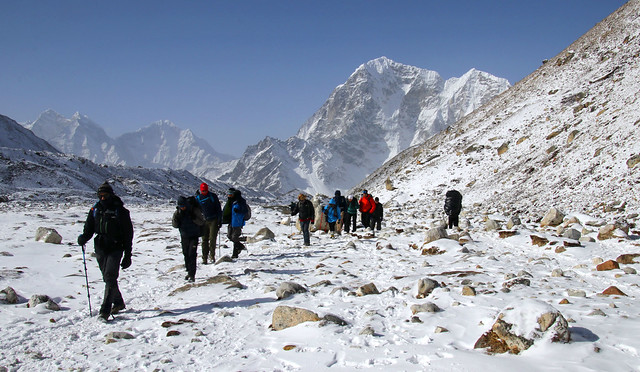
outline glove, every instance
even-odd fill
[[[121,262],[121,267],[123,270],[126,269],[131,266],[131,253],[125,253],[123,258]]]
[[[86,241],[84,237],[82,234],[78,236],[77,242],[79,246],[84,246],[86,244],[87,240]]]

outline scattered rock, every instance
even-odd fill
[[[627,295],[615,286],[610,286],[602,292],[602,294],[607,295],[612,295],[627,296]]]
[[[423,278],[418,281],[416,298],[420,298],[419,299],[427,297],[435,288],[439,287],[439,283],[433,280],[427,278]]]
[[[635,258],[640,257],[640,254],[623,254],[619,256],[616,259],[617,262],[623,264],[633,264],[638,263],[634,261]]]
[[[62,240],[61,236],[55,229],[42,227],[37,227],[36,233],[35,240],[53,244],[61,244]]]
[[[597,265],[596,270],[599,271],[607,271],[611,270],[618,269],[620,268],[618,262],[611,260],[609,260]]]
[[[564,214],[557,209],[555,208],[551,208],[543,218],[540,224],[541,227],[550,226],[556,226],[562,223],[562,222],[564,218]]]
[[[277,300],[281,300],[289,297],[297,293],[304,293],[308,290],[301,285],[293,282],[283,282],[276,291]]]
[[[436,228],[431,228],[427,230],[426,235],[424,241],[425,244],[441,239],[445,239],[449,237],[448,236],[445,228],[443,227],[434,227]]]
[[[45,295],[33,295],[29,300],[27,307],[32,308],[40,304],[45,304],[45,308],[49,310],[55,311],[59,311],[60,309],[59,305],[52,300],[49,296]]]
[[[357,296],[362,296],[376,294],[380,294],[380,293],[374,283],[370,283],[363,286],[359,287],[356,291]]]
[[[426,302],[428,303],[420,304],[414,304],[410,307],[413,315],[414,314],[426,312],[429,313],[434,313],[442,311],[437,305],[431,302]]]
[[[247,239],[247,243],[253,243],[261,241],[268,240],[275,241],[275,234],[269,229],[265,227],[259,230],[254,236]]]
[[[514,236],[517,234],[517,231],[513,230],[500,230],[499,232],[498,230],[499,237],[503,239]]]
[[[20,300],[20,298],[13,288],[8,286],[8,287],[1,291],[0,291],[4,296],[0,297],[0,301],[1,301],[8,304],[17,304]]]
[[[568,323],[559,311],[542,301],[526,299],[509,306],[499,314],[491,329],[480,337],[475,343],[474,348],[486,348],[491,353],[508,353],[517,354],[529,348],[535,341],[543,338],[548,339],[552,342],[561,342],[566,343],[570,341],[570,334]],[[535,324],[527,321],[533,312],[537,318]]]
[[[292,327],[304,322],[311,321],[315,322],[320,321],[320,317],[315,313],[309,310],[294,307],[284,306],[278,306],[274,311],[272,317],[272,328],[277,331]]]
[[[574,297],[586,297],[586,292],[582,290],[572,289],[568,289],[567,292],[569,296]]]
[[[541,247],[546,245],[550,242],[549,241],[547,238],[535,235],[530,235],[531,240],[533,245],[536,245]]]
[[[467,296],[476,296],[476,292],[474,288],[470,286],[466,285],[464,285],[462,291],[462,295]]]
[[[109,339],[134,339],[135,337],[129,333],[121,331],[112,331],[114,332],[109,332],[105,337]]]

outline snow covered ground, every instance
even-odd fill
[[[0,303],[0,370],[49,371],[53,370],[262,371],[376,370],[417,371],[640,371],[640,308],[637,303],[640,264],[627,264],[610,271],[596,271],[596,264],[626,254],[640,253],[638,232],[632,227],[629,239],[614,239],[583,243],[578,247],[563,247],[567,239],[555,235],[555,228],[543,229],[525,217],[515,236],[500,239],[497,231],[486,231],[482,214],[467,208],[462,224],[473,240],[464,244],[448,238],[422,245],[428,228],[438,222],[440,206],[388,205],[383,230],[373,239],[359,229],[359,236],[343,235],[334,240],[321,231],[312,236],[312,247],[302,247],[302,238],[293,225],[280,224],[288,215],[273,208],[253,206],[253,218],[243,231],[250,238],[264,226],[275,232],[275,239],[246,244],[249,248],[236,261],[203,266],[199,258],[195,285],[187,286],[177,231],[169,225],[174,206],[129,206],[135,229],[133,266],[121,272],[120,287],[128,308],[107,325],[96,320],[96,313],[102,298],[103,284],[94,257],[86,255],[93,317],[89,313],[81,249],[75,243],[90,205],[43,206],[2,203],[0,209],[0,289],[12,287],[22,299],[18,304]],[[573,340],[565,345],[541,339],[520,354],[490,354],[473,346],[481,335],[489,330],[500,312],[523,301],[539,300],[559,310],[568,321]],[[281,305],[308,309],[323,317],[331,313],[348,323],[307,322],[277,332],[270,328],[275,308]],[[37,227],[52,227],[64,237],[61,245],[34,241]],[[61,306],[61,311],[47,310],[44,304],[29,309],[25,302],[34,294],[46,294]],[[309,290],[278,301],[275,291],[283,282],[296,282]],[[441,285],[424,299],[416,298],[418,280],[425,278],[436,280]],[[522,319],[516,327],[527,328],[536,306],[518,309]],[[206,280],[223,273],[241,284],[241,288]],[[412,304],[435,303],[441,311],[412,313]],[[373,282],[381,294],[355,295],[359,287]],[[507,292],[502,285],[516,278],[529,278],[530,285],[514,285]],[[603,216],[578,216],[595,238],[598,228],[586,226],[586,220],[599,221]],[[628,296],[608,296],[600,294],[613,284]],[[530,236],[534,233],[551,241],[545,246],[533,245]],[[230,243],[223,237],[221,255],[231,255]],[[446,252],[438,255],[422,255],[423,247]],[[462,295],[465,284],[475,289],[476,296]],[[569,296],[569,291],[584,291],[585,297]],[[134,338],[115,338],[122,331]],[[503,216],[487,216],[499,220]]]

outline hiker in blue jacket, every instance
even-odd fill
[[[336,223],[341,223],[341,212],[339,207],[336,202],[335,198],[332,198],[329,203],[324,209],[324,213],[327,219],[331,236],[331,238],[335,238],[335,231]]]
[[[233,249],[232,258],[237,258],[241,251],[247,248],[241,243],[240,238],[242,234],[242,228],[245,224],[245,216],[248,211],[246,200],[241,195],[241,190],[234,190],[228,197],[231,203],[231,220],[228,226],[227,236],[233,243]]]

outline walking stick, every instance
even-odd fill
[[[86,262],[85,253],[85,245],[83,244],[82,246],[83,260],[85,276],[87,291],[88,301],[89,307],[90,317],[92,316],[92,312],[91,305],[89,287],[88,278]]]

